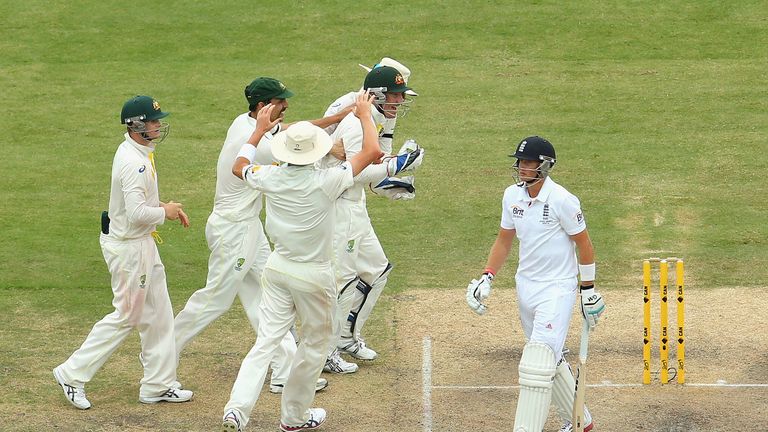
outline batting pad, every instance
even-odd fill
[[[566,421],[571,421],[573,406],[575,395],[575,379],[568,363],[564,360],[557,366],[553,386],[552,401],[561,420]],[[584,411],[585,413],[585,425],[591,424],[591,416],[585,405]]]
[[[545,424],[552,395],[553,380],[556,372],[555,355],[551,348],[545,344],[534,342],[530,342],[525,345],[519,366],[519,381],[521,388],[515,418],[514,432],[541,432]]]

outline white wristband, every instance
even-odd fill
[[[595,279],[596,268],[595,263],[584,265],[580,264],[578,265],[580,277],[580,281],[594,281]]]
[[[256,147],[250,144],[245,143],[241,148],[237,156],[238,158],[241,157],[247,158],[249,162],[253,162],[254,159],[256,154]]]

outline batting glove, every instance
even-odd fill
[[[493,276],[489,273],[484,273],[478,281],[478,279],[474,279],[468,284],[466,296],[467,303],[472,310],[479,315],[485,314],[487,310],[487,306],[482,302],[488,298],[491,292]]]
[[[590,330],[594,328],[597,324],[601,315],[604,313],[606,305],[601,295],[594,290],[594,285],[581,287],[581,308],[582,314],[589,326]]]

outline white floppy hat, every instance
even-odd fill
[[[333,144],[330,136],[322,129],[314,125],[307,121],[301,121],[292,125],[284,131],[277,134],[271,141],[271,148],[273,156],[278,160],[296,165],[310,165],[317,161],[329,152]]]

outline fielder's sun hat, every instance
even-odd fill
[[[330,150],[333,144],[330,136],[322,129],[306,121],[301,121],[292,125],[284,131],[277,134],[271,141],[271,148],[273,156],[278,160],[296,165],[307,165],[312,164],[327,154]]]
[[[276,79],[267,77],[259,77],[252,81],[244,90],[245,96],[250,105],[255,105],[261,102],[268,103],[272,98],[285,99],[294,95],[283,83]]]

